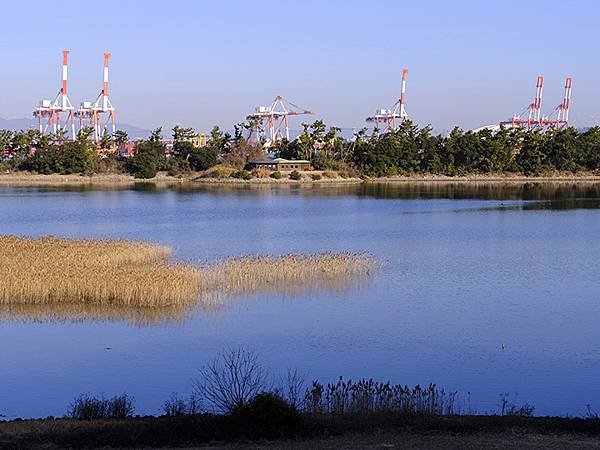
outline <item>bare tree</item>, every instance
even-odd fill
[[[303,374],[299,373],[297,369],[288,369],[285,377],[281,377],[280,388],[280,395],[285,398],[291,406],[298,409],[302,409],[303,396],[306,389],[305,384],[305,377]]]
[[[199,370],[199,377],[192,381],[194,392],[202,399],[204,404],[212,406],[214,411],[228,413],[239,407],[246,405],[255,396],[266,389],[268,376],[267,371],[260,363],[257,355],[247,349],[240,348],[224,350],[210,362]]]

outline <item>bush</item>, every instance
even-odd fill
[[[97,168],[97,173],[122,173],[124,170],[124,164],[122,158],[114,154],[110,154],[103,157],[98,161]]]
[[[224,165],[217,165],[205,171],[201,176],[203,178],[216,178],[218,179],[229,178],[233,172],[237,172],[235,168]]]
[[[289,175],[289,179],[297,181],[301,180],[302,176],[301,175],[297,170],[293,170]]]
[[[270,171],[266,169],[260,168],[256,168],[252,170],[251,173],[254,177],[264,179],[264,178],[268,178],[270,175]]]
[[[176,177],[180,177],[190,172],[190,165],[188,161],[184,159],[174,158],[169,159],[169,166],[168,175]]]
[[[283,174],[279,171],[275,171],[270,174],[270,177],[274,179],[281,179],[283,178]]]
[[[316,173],[311,175],[311,179],[314,181],[318,181],[322,179],[322,176],[320,174],[316,174]]]
[[[97,167],[98,157],[96,150],[86,141],[70,141],[58,145],[54,145],[27,155],[20,164],[20,169],[43,174],[50,174],[54,173],[65,174],[70,174],[79,173],[88,175],[94,173]]]
[[[249,180],[253,178],[252,174],[246,170],[241,169],[243,170],[238,170],[231,173],[230,176],[232,178],[247,180]]]
[[[264,392],[257,395],[246,405],[236,408],[232,412],[232,417],[249,423],[253,425],[268,428],[273,428],[279,431],[288,431],[295,428],[299,422],[299,412],[293,407],[283,398],[275,393],[268,392]]]
[[[201,171],[206,170],[216,165],[218,155],[216,150],[209,147],[199,148],[194,146],[191,142],[183,141],[179,141],[174,144],[173,151],[174,158],[181,161],[185,161],[189,166],[190,169],[197,171]]]
[[[328,170],[325,170],[322,175],[326,178],[330,179],[334,179],[338,177],[336,172]]]
[[[69,419],[80,420],[120,419],[122,419],[133,416],[134,411],[134,399],[125,394],[108,399],[94,397],[87,394],[83,394],[75,399],[71,405],[66,415]]]

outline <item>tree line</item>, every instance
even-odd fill
[[[341,136],[339,128],[326,126],[321,120],[304,124],[302,132],[296,139],[289,141],[284,139],[271,144],[268,149],[275,157],[310,160],[316,169],[337,171],[342,174],[369,177],[421,174],[456,176],[476,174],[500,174],[509,173],[537,176],[561,172],[565,173],[596,172],[600,169],[600,127],[578,130],[571,127],[545,131],[502,128],[498,130],[465,131],[456,128],[446,136],[433,134],[430,126],[420,128],[409,121],[402,123],[397,130],[387,132],[359,130],[350,141]],[[249,140],[249,131],[253,124],[243,123],[234,126],[233,133],[224,132],[216,126],[211,131],[206,147],[198,148],[190,142],[195,130],[177,126],[172,129],[173,147],[169,155],[162,139],[162,128],[155,129],[148,138],[136,142],[134,156],[126,158],[104,150],[113,149],[128,142],[128,135],[122,131],[103,136],[98,144],[89,140],[92,129],[82,129],[74,141],[67,140],[61,133],[54,136],[44,135],[35,130],[15,132],[0,129],[0,148],[3,152],[0,170],[24,170],[44,174],[126,172],[140,178],[153,178],[159,170],[175,175],[206,170],[218,164],[237,169],[245,169],[250,161],[266,158],[267,142],[256,143]]]

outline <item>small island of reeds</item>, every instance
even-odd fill
[[[173,261],[171,248],[146,242],[105,239],[69,239],[53,237],[34,238],[11,236],[0,236],[0,307],[0,317],[13,315],[38,320],[45,315],[59,319],[78,318],[110,319],[119,317],[123,311],[137,322],[156,322],[164,310],[169,319],[180,317],[197,306],[208,308],[220,303],[225,296],[266,291],[294,293],[318,289],[342,289],[369,276],[373,268],[373,259],[367,254],[333,253],[301,255],[293,254],[278,256],[242,256],[195,264]]]

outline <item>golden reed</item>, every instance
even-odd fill
[[[331,253],[304,255],[290,254],[278,257],[264,256],[244,256],[219,260],[196,265],[171,262],[171,251],[168,247],[142,242],[134,242],[122,240],[64,239],[52,237],[32,238],[9,236],[0,236],[0,321],[10,317],[37,321],[46,318],[61,320],[125,320],[141,324],[181,319],[198,306],[209,309],[220,306],[231,295],[256,293],[270,291],[294,294],[322,289],[344,290],[354,283],[359,283],[371,275],[374,265],[372,258],[367,254]]]
[[[192,303],[196,301],[200,280],[200,271],[190,265],[170,263],[170,248],[150,244],[117,240],[65,239],[46,237],[37,239],[9,236],[0,236],[0,304],[20,304],[71,303],[131,306],[168,306]]]

